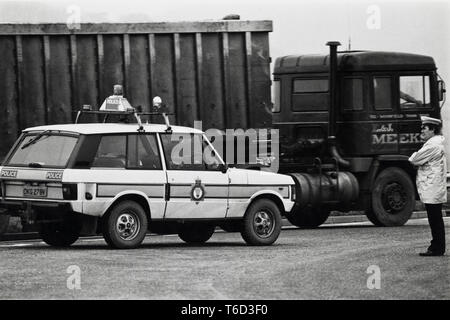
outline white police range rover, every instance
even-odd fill
[[[133,248],[140,245],[148,231],[160,234],[178,234],[181,239],[189,243],[203,243],[209,239],[218,225],[227,231],[240,231],[243,238],[249,245],[269,245],[275,242],[281,230],[281,215],[290,211],[294,204],[295,190],[294,182],[290,176],[261,171],[230,168],[224,163],[202,131],[192,128],[154,124],[92,123],[41,126],[25,129],[1,166],[1,206],[8,209],[9,213],[26,214],[37,223],[41,237],[48,244],[54,246],[70,246],[81,235],[103,234],[104,239],[113,248]],[[177,151],[183,138],[193,145],[192,152]],[[205,161],[205,150],[209,151],[210,160]],[[181,153],[183,161],[178,160]]]

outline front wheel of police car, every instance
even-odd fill
[[[246,243],[250,245],[270,245],[276,241],[281,231],[281,215],[280,210],[274,202],[268,199],[258,199],[250,205],[245,214],[243,221],[243,226],[241,234]]]
[[[141,205],[133,201],[126,200],[118,203],[109,212],[106,216],[102,218],[103,222],[102,229],[105,241],[113,248],[124,249],[136,248],[141,244],[145,237],[147,231],[148,223],[147,217],[145,212]]]

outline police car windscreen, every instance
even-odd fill
[[[26,166],[32,166],[43,167],[47,166],[56,167],[65,167],[79,137],[64,135],[58,135],[49,133],[51,134],[45,134],[39,137],[35,134],[26,135],[15,150],[13,154],[10,158],[7,164],[9,165]]]

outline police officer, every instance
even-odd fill
[[[409,160],[413,165],[418,167],[416,182],[420,199],[425,205],[431,230],[432,236],[431,244],[426,252],[419,254],[422,256],[442,256],[445,252],[445,229],[442,214],[442,203],[447,203],[447,197],[446,176],[447,172],[446,161],[444,150],[444,138],[441,134],[441,120],[429,117],[421,116],[422,123],[421,136],[425,142],[421,149],[411,155]]]
[[[108,110],[117,111],[126,111],[130,109],[133,109],[127,99],[123,97],[123,87],[120,85],[114,85],[113,90],[113,95],[112,95],[105,99],[101,106],[99,110],[104,111]]]

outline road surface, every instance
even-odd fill
[[[323,226],[314,230],[284,229],[275,244],[269,247],[252,247],[245,245],[239,233],[216,232],[205,245],[194,246],[183,243],[177,236],[148,235],[140,248],[132,250],[113,250],[108,248],[101,237],[81,238],[71,248],[55,249],[38,240],[0,242],[0,299],[220,299],[277,299],[450,299],[450,254],[443,257],[419,257],[418,253],[425,250],[431,237],[427,219],[410,220],[404,227],[378,228],[366,223]],[[450,218],[445,218],[446,234],[450,234]]]

